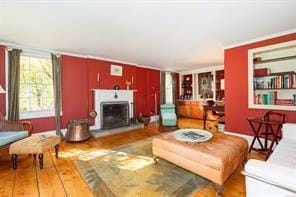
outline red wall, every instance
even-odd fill
[[[296,33],[288,35],[270,39],[225,50],[224,55],[225,82],[225,111],[226,115],[225,119],[226,123],[225,128],[227,131],[245,134],[252,135],[251,129],[247,121],[247,117],[259,117],[269,110],[265,110],[249,109],[248,106],[248,49],[256,48],[269,45],[293,40],[296,40]],[[296,122],[296,111],[280,111],[286,114],[286,122]]]
[[[156,70],[111,62],[93,59],[74,57],[63,55],[62,58],[62,107],[63,111],[62,118],[62,128],[66,128],[69,121],[73,119],[88,119],[88,113],[94,108],[93,101],[93,96],[92,89],[112,89],[116,85],[120,86],[121,89],[127,89],[125,84],[126,80],[131,81],[134,77],[134,88],[138,91],[134,94],[134,98],[136,109],[136,115],[140,112],[147,114],[155,113],[154,97],[151,95],[160,90],[160,71]],[[34,132],[39,132],[53,130],[55,129],[55,124],[54,117],[44,118],[31,119],[34,126]],[[0,83],[5,88],[5,48],[0,45]],[[110,64],[114,64],[123,66],[123,76],[121,77],[110,75]],[[0,95],[0,112],[5,115],[5,95]],[[98,71],[100,74],[100,82],[97,81]],[[158,104],[159,102],[159,93],[158,95]],[[158,113],[159,111],[159,105],[158,107]]]

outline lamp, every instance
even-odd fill
[[[5,93],[6,93],[6,92],[0,84],[0,94]]]

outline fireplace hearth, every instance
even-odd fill
[[[129,108],[129,103],[124,101],[120,101],[116,102],[102,102],[101,105],[101,128],[104,129],[111,129],[120,127],[124,127],[130,125]]]

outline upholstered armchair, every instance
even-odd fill
[[[175,105],[173,104],[163,104],[160,106],[161,110],[160,108],[161,115],[162,125],[165,126],[176,126],[177,124],[177,118],[175,110]]]
[[[0,113],[0,157],[5,155],[9,154],[9,148],[10,144],[14,142],[29,136],[32,134],[33,127],[31,122],[27,121],[18,122],[14,122],[6,120],[5,120],[4,116]]]

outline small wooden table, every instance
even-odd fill
[[[224,112],[225,110],[224,106],[212,105],[204,105],[203,108],[203,127],[204,131],[206,128],[207,112],[208,111],[210,111],[223,112],[223,116],[224,116]]]
[[[60,136],[54,135],[55,136],[38,135],[34,135],[29,137],[11,144],[9,148],[9,152],[12,156],[13,169],[17,169],[17,155],[20,154],[33,154],[35,159],[35,157],[38,153],[39,163],[40,169],[43,169],[43,162],[44,152],[45,152],[51,148],[55,147],[55,150],[56,158],[58,158],[58,151],[59,145],[61,141]]]
[[[272,152],[272,151],[274,144],[274,143],[278,144],[278,139],[279,133],[282,127],[283,123],[284,122],[276,120],[268,121],[263,118],[251,118],[253,117],[247,119],[251,127],[254,134],[254,137],[251,144],[249,150],[249,154],[252,150],[263,151],[268,151],[266,158],[266,160],[267,160]],[[264,141],[264,147],[260,139],[260,131],[262,127],[265,125]],[[269,147],[268,146],[268,134],[270,134],[266,131],[270,131],[272,135],[271,141],[272,139],[272,141]],[[256,140],[257,140],[261,148],[260,149],[256,149],[253,147]],[[258,125],[256,129],[255,125]]]

